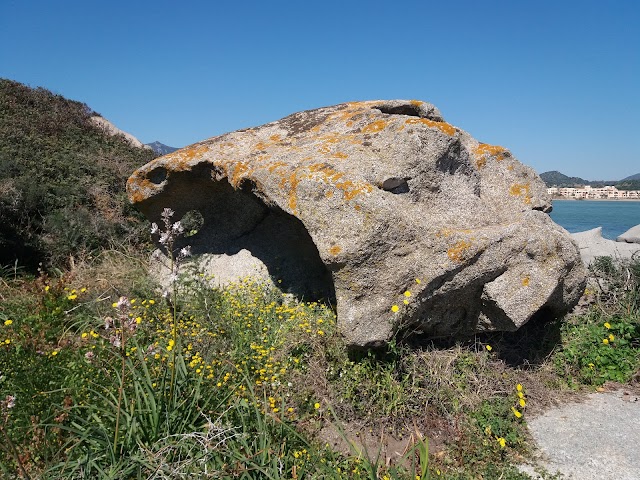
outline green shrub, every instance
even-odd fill
[[[0,219],[0,265],[13,264],[16,259],[34,273],[40,262],[48,266],[64,266],[70,257],[92,252],[126,241],[141,242],[148,238],[141,230],[142,216],[133,210],[126,198],[125,182],[134,169],[151,160],[155,154],[150,150],[131,147],[122,137],[107,135],[89,121],[95,114],[84,104],[66,99],[41,88],[34,89],[10,80],[0,79]]]

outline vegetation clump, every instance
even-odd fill
[[[90,121],[91,116],[99,115],[83,103],[72,101],[41,88],[34,89],[8,79],[0,79],[0,219],[0,266],[18,265],[34,272],[41,262],[48,267],[62,267],[67,265],[71,256],[76,257],[128,241],[141,242],[142,218],[128,203],[124,189],[125,182],[132,171],[152,159],[156,155],[150,150],[132,147],[123,137],[107,135]]]
[[[173,478],[188,475],[217,478],[464,478],[529,478],[514,466],[533,452],[525,425],[528,416],[575,392],[613,382],[625,384],[637,380],[640,364],[640,263],[619,264],[602,259],[592,271],[600,286],[587,292],[594,302],[586,312],[556,323],[542,323],[515,334],[494,334],[446,343],[400,338],[385,349],[349,355],[336,328],[333,310],[317,303],[299,303],[250,279],[223,290],[212,288],[204,276],[181,280],[163,297],[139,270],[126,278],[138,278],[138,283],[94,281],[105,276],[105,257],[98,263],[81,265],[64,275],[5,278],[0,289],[0,382],[2,393],[0,469],[7,478]],[[133,267],[129,256],[118,268]],[[170,221],[164,228],[179,232]],[[177,264],[183,252],[174,252]]]

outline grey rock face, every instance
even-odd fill
[[[640,244],[640,225],[636,225],[625,232],[621,235],[617,237],[616,241],[620,242],[635,243]]]
[[[163,207],[171,207],[179,216],[196,209],[204,217],[204,225],[189,241],[195,254],[229,258],[245,250],[261,262],[280,288],[300,296],[335,300],[340,328],[352,346],[382,345],[399,330],[417,330],[433,335],[516,329],[541,310],[559,316],[577,303],[585,286],[585,272],[577,248],[566,231],[549,219],[551,204],[544,184],[533,170],[519,163],[505,148],[480,143],[467,133],[445,122],[435,106],[420,101],[371,101],[345,104],[297,113],[273,123],[208,139],[153,161],[136,171],[127,182],[130,199],[149,219],[157,222]]]
[[[587,265],[591,264],[596,257],[608,256],[618,260],[628,260],[635,254],[640,255],[640,244],[620,242],[613,241],[602,237],[602,226],[597,228],[583,232],[575,233],[571,235],[578,245],[583,262]]]

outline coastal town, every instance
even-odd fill
[[[579,188],[563,187],[551,187],[546,190],[551,195],[556,198],[583,199],[613,199],[618,200],[631,199],[640,200],[640,190],[619,190],[614,186],[604,186],[599,188],[595,188],[588,185]]]

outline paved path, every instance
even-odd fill
[[[528,421],[530,431],[537,444],[541,454],[538,464],[552,474],[559,472],[567,479],[576,480],[640,480],[640,396],[628,390],[623,389],[619,391],[589,394],[584,402],[568,404],[548,411],[541,416]],[[526,473],[532,473],[532,469],[524,467]]]

